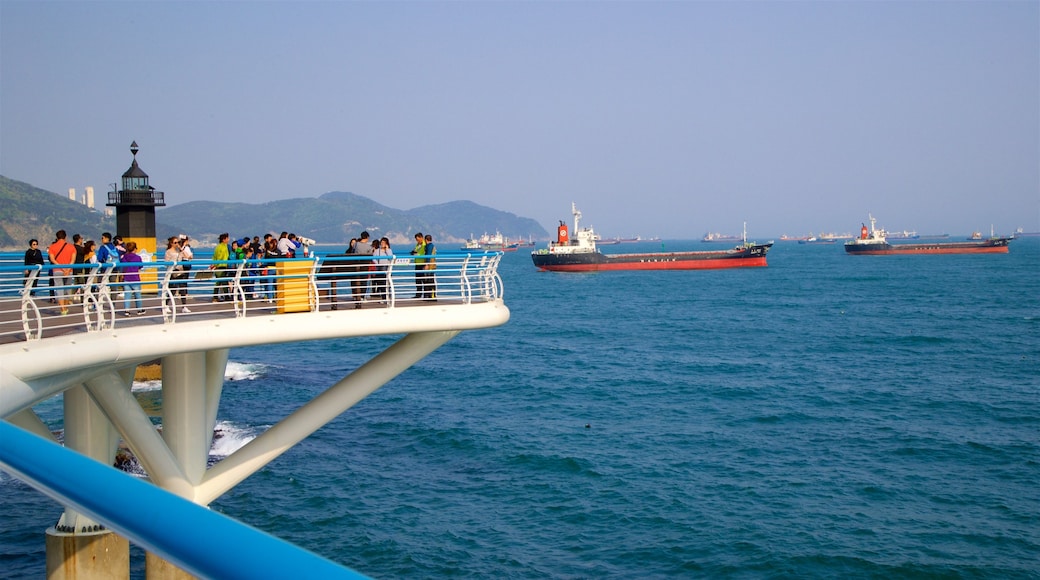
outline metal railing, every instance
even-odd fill
[[[75,332],[99,332],[125,325],[150,323],[173,324],[186,320],[220,317],[244,317],[256,314],[307,312],[329,310],[414,307],[449,304],[472,304],[502,299],[504,288],[497,269],[503,253],[446,253],[437,255],[435,262],[424,262],[424,257],[392,256],[375,261],[371,256],[342,255],[293,259],[127,263],[115,264],[75,264],[60,267],[72,270],[70,276],[60,278],[54,265],[28,266],[0,262],[0,343],[39,340],[45,336]],[[127,266],[139,268],[140,281],[127,281]]]

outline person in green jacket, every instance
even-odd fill
[[[230,281],[227,279],[230,271],[227,264],[212,264],[209,269],[214,270],[214,277],[216,278],[213,291],[213,302],[219,302],[231,300],[229,289]],[[215,247],[213,253],[212,260],[217,261],[227,261],[230,257],[230,249],[228,245],[229,233],[221,233],[218,239],[218,243]]]
[[[410,254],[414,256],[416,293],[413,298],[418,299],[422,297],[420,288],[425,284],[425,264],[426,260],[423,256],[425,255],[425,240],[422,232],[415,233],[416,244]]]

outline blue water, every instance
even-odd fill
[[[465,332],[214,503],[213,508],[372,576],[507,578],[817,577],[1039,578],[1040,561],[1040,238],[1015,239],[1007,256],[845,256],[840,245],[777,244],[766,268],[727,271],[564,274],[537,272],[525,250],[505,255],[501,269],[512,319],[502,328]],[[231,447],[268,427],[399,338],[381,337],[236,349],[219,416]],[[6,475],[0,477],[4,516],[0,523],[0,576],[41,578],[44,568],[43,531],[61,515],[58,505]],[[659,250],[662,243],[610,246],[607,251]],[[702,243],[668,241],[665,250],[705,249]],[[40,414],[53,422],[60,404],[44,403]],[[138,388],[141,398],[157,398],[155,389]]]

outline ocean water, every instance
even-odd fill
[[[372,576],[383,578],[669,578],[673,577],[1040,578],[1040,237],[1012,241],[1010,255],[846,257],[840,245],[776,244],[767,268],[724,271],[567,274],[537,272],[525,250],[505,255],[500,269],[512,318],[504,327],[463,333],[218,500],[212,508]],[[232,350],[214,457],[232,452],[400,337],[374,337]],[[60,516],[61,507],[7,475],[0,475],[0,577],[40,578],[44,570],[44,530]],[[670,241],[604,247],[605,251],[704,249],[698,241]],[[134,388],[148,409],[160,406],[157,385],[141,384]],[[58,422],[59,399],[38,406],[45,421]],[[134,552],[134,576],[143,579],[143,556]]]

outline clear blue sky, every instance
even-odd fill
[[[988,2],[26,2],[0,0],[0,174],[60,193],[92,185],[100,198],[130,165],[129,143],[140,143],[139,163],[171,205],[197,200],[260,202],[348,190],[400,209],[464,199],[538,220],[548,229],[569,216],[572,200],[602,235],[696,238],[710,230],[738,234],[744,220],[758,236],[855,230],[871,211],[885,228],[938,232],[1040,230],[1040,1]]]

